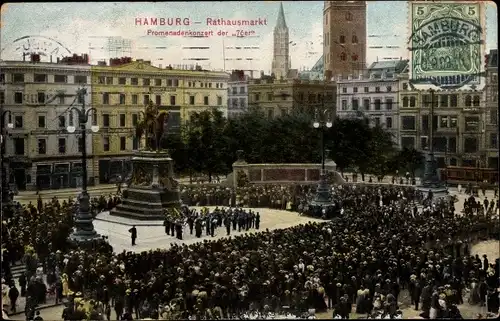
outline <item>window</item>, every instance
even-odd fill
[[[370,109],[370,100],[368,99],[364,99],[363,102],[363,108],[365,111],[369,111]]]
[[[4,91],[0,91],[0,104],[5,104],[5,93]]]
[[[83,141],[82,137],[78,137],[78,151],[80,154],[83,150]]]
[[[131,85],[138,85],[138,78],[131,78]]]
[[[352,42],[353,44],[357,44],[358,43],[358,39],[356,35],[354,35],[356,34],[352,35]]]
[[[352,21],[353,19],[353,17],[351,13],[349,12],[347,12],[346,15],[346,20],[348,21]]]
[[[387,92],[391,92],[392,90],[392,86],[388,86],[386,87],[387,91]]]
[[[479,128],[479,121],[480,123],[479,117],[474,116],[472,117],[465,117],[465,130],[468,131],[477,131]]]
[[[452,128],[456,128],[457,127],[458,119],[457,121],[457,116],[450,116],[450,124],[449,124],[450,126],[448,127]]]
[[[118,79],[118,84],[121,85],[126,85],[126,79],[125,77],[121,77],[119,78]]]
[[[218,106],[222,106],[222,97],[221,96],[217,96],[217,104]]]
[[[489,121],[491,125],[492,124],[496,125],[498,122],[498,110],[490,110],[490,117]]]
[[[358,99],[353,99],[352,102],[352,110],[357,111],[359,108],[359,103]]]
[[[347,93],[347,88],[345,87],[343,87],[342,90],[343,93]]]
[[[237,94],[237,87],[232,87],[232,93],[233,95]]]
[[[109,93],[103,93],[102,100],[103,100],[103,104],[107,105],[108,104],[110,103],[109,97]]]
[[[428,138],[427,136],[423,136],[419,139],[421,139],[420,144],[420,148],[423,150],[427,150],[429,146],[428,145]]]
[[[74,83],[77,84],[86,84],[87,82],[87,76],[83,75],[78,75],[74,76]]]
[[[403,83],[403,90],[408,90],[408,83]]]
[[[120,127],[125,127],[126,125],[126,114],[121,114],[120,113],[119,118]]]
[[[431,95],[422,95],[423,108],[424,107],[430,107],[431,105]]]
[[[342,110],[345,110],[343,111],[347,110],[347,100],[342,100]]]
[[[113,84],[113,77],[106,77],[106,84],[111,85]]]
[[[448,102],[449,98],[448,95],[440,95],[440,106],[443,107],[448,107]]]
[[[466,137],[464,140],[464,152],[467,153],[476,153],[478,150],[478,141],[476,137]]]
[[[156,95],[155,98],[156,105],[160,106],[161,104],[161,95]]]
[[[174,87],[178,87],[179,86],[179,82],[178,79],[174,79],[173,81],[173,85]]]
[[[126,137],[120,137],[120,150],[122,151],[126,150]]]
[[[339,43],[344,44],[345,42],[345,36],[344,35],[340,35],[339,39]]]
[[[480,96],[476,95],[473,98],[473,106],[475,107],[479,107],[480,105]]]
[[[245,98],[239,98],[239,104],[241,108],[246,108],[246,103]],[[219,98],[222,100],[222,97]]]
[[[448,140],[448,152],[453,153],[457,152],[456,151],[456,147],[457,145],[456,138],[454,137],[449,137]]]
[[[260,94],[256,93],[255,96],[255,101],[259,101],[260,99]]]
[[[381,110],[381,100],[379,99],[375,99],[374,104],[374,109],[377,110]]]
[[[108,151],[110,150],[109,137],[103,137],[103,151]]]
[[[267,99],[268,101],[272,101],[273,99],[273,94],[272,93],[268,93],[267,95]]]
[[[14,102],[17,104],[22,104],[23,102],[23,93],[21,92],[15,92],[14,95]]]
[[[393,127],[392,121],[392,117],[386,117],[386,128],[390,129],[391,128]]]
[[[386,101],[386,109],[388,110],[392,110],[393,103],[393,99],[389,98],[387,98]]]
[[[357,93],[358,92],[358,88],[357,87],[353,87],[353,93]]]
[[[150,96],[148,95],[144,95],[143,100],[143,104],[145,105],[149,105],[150,101]]]
[[[25,139],[23,138],[19,138],[15,137],[17,138],[13,138],[14,148],[14,154],[17,155],[24,155],[25,151],[25,145],[24,143]]]
[[[132,125],[135,126],[138,124],[138,114],[132,114]]]
[[[14,128],[22,128],[23,126],[23,116],[19,115],[16,115],[14,118]]]
[[[139,145],[138,143],[139,141],[137,137],[133,137],[132,142],[132,150],[138,150]]]
[[[45,93],[43,92],[38,92],[37,95],[37,99],[38,103],[43,103],[41,104],[45,103]]]
[[[43,155],[47,154],[46,153],[46,139],[38,139],[38,154]]]
[[[45,128],[46,124],[45,117],[46,116],[40,115],[38,117],[38,127],[41,128]]]
[[[375,91],[376,93],[380,93],[380,87],[375,87]]]
[[[188,82],[188,87],[192,87],[192,83],[190,82]]]
[[[189,96],[189,101],[190,105],[194,105],[195,103],[195,97],[196,96],[193,95]]]
[[[155,86],[161,86],[162,84],[162,79],[155,79]]]
[[[150,79],[144,78],[143,81],[143,86],[150,86],[151,82],[150,83]]]
[[[99,76],[98,79],[98,83],[101,84],[105,84],[105,82],[106,78],[103,76]]]
[[[402,137],[401,138],[401,146],[402,148],[415,149],[415,137],[413,136],[404,136]]]
[[[176,106],[176,96],[170,96],[170,105],[174,106],[175,104]]]
[[[22,74],[16,73],[18,74],[13,74],[12,79],[14,84],[15,83],[24,83],[24,74]]]
[[[59,138],[58,141],[58,150],[60,154],[65,154],[66,152],[66,139],[64,138]]]
[[[34,82],[42,83],[47,82],[47,75],[45,74],[34,74]]]
[[[268,110],[268,118],[273,118],[274,116],[274,109],[270,108]]]
[[[376,117],[374,118],[375,126],[380,126],[380,117]]]
[[[343,61],[345,61],[347,57],[347,56],[343,51],[340,56],[340,59]]]
[[[364,92],[367,93],[369,92],[369,87],[364,87]]]
[[[209,97],[208,96],[204,96],[204,105],[209,105]]]
[[[489,148],[495,149],[498,148],[498,137],[497,133],[490,133],[489,142]]]
[[[167,87],[171,87],[172,85],[172,80],[171,79],[167,79]]]
[[[66,128],[66,120],[65,116],[61,115],[58,118],[58,124],[59,128]]]
[[[415,116],[402,116],[401,119],[402,129],[405,130],[415,130]]]
[[[423,132],[428,132],[430,128],[429,125],[429,115],[422,115],[421,118],[421,127]]]
[[[58,99],[59,99],[59,103],[60,105],[64,105],[65,103],[65,97],[63,96],[59,96]]]
[[[468,94],[465,98],[465,106],[467,107],[471,107],[472,105],[472,97],[469,95]]]
[[[132,97],[132,103],[133,105],[137,105],[138,103],[138,96],[137,94],[133,94]]]
[[[457,94],[453,94],[451,95],[450,96],[450,107],[457,107],[458,105],[458,96]]]
[[[415,107],[416,105],[416,99],[413,95],[411,98],[410,96],[410,107]]]
[[[110,115],[108,114],[104,114],[103,113],[102,118],[103,127],[109,127],[110,125]]]
[[[245,87],[240,87],[240,94],[244,94],[245,92]]]
[[[448,117],[446,116],[439,116],[439,120],[440,128],[447,128],[448,126]]]
[[[126,102],[126,98],[125,94],[120,94],[119,98],[120,104],[120,105],[124,105]]]
[[[65,75],[54,75],[54,82],[57,83],[66,83],[67,81],[67,76]]]
[[[238,106],[238,100],[237,98],[233,98],[231,104],[231,106],[237,108]]]

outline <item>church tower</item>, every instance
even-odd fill
[[[272,67],[272,73],[275,75],[276,79],[287,78],[291,66],[289,54],[289,32],[288,28],[286,24],[284,12],[282,2],[280,5],[277,22],[273,32],[274,40],[274,45]]]
[[[362,72],[366,67],[366,48],[367,44],[366,10],[366,1],[325,1],[323,15],[323,34],[324,38],[323,45],[324,70],[326,79],[330,79],[339,75],[346,76],[350,74],[354,76]]]

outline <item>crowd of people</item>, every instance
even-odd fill
[[[44,302],[29,285],[36,280],[39,262],[47,274],[48,287],[54,286],[57,297],[67,303],[62,316],[63,320],[101,319],[110,318],[112,309],[119,318],[127,320],[143,318],[181,319],[248,318],[258,312],[300,316],[311,309],[321,312],[331,307],[334,311],[332,317],[345,318],[353,312],[372,318],[400,318],[401,290],[409,290],[412,305],[426,318],[460,318],[460,312],[457,307],[462,302],[465,289],[471,289],[470,304],[487,304],[489,312],[498,312],[500,258],[470,257],[469,249],[477,237],[498,237],[500,230],[498,217],[479,210],[466,210],[466,216],[455,213],[452,202],[429,203],[423,209],[417,206],[424,196],[409,186],[371,185],[334,186],[333,197],[342,208],[342,217],[321,223],[308,223],[284,229],[256,232],[259,226],[254,215],[252,233],[217,239],[210,238],[191,245],[173,244],[170,248],[137,253],[129,252],[115,253],[104,243],[92,249],[77,249],[65,242],[73,225],[74,202],[55,200],[38,206],[28,205],[9,215],[2,225],[2,245],[7,261],[1,270],[6,283],[12,282],[8,265],[22,258],[26,264],[27,302]],[[221,188],[187,187],[181,191],[186,205],[216,206],[269,207],[284,209],[297,209],[314,195],[314,186],[283,186],[244,187],[235,191]],[[251,215],[247,210],[218,209],[208,213],[184,213],[193,217],[193,225],[196,232],[196,220],[209,222],[208,234],[212,235],[212,226],[229,223],[234,228],[234,216],[239,229],[252,229]],[[471,196],[465,208],[473,208],[477,201]],[[28,307],[27,318],[33,318],[34,309]],[[108,200],[102,203],[101,209],[110,208]],[[29,254],[26,245],[33,249]],[[112,198],[111,204],[120,200]]]

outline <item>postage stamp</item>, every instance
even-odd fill
[[[485,28],[484,8],[481,2],[410,2],[410,15],[411,33],[409,41],[411,72],[410,78],[417,83],[432,84],[442,87],[460,87],[466,85],[479,85],[480,83],[485,48],[484,44],[486,35]]]
[[[24,59],[29,60],[28,54],[38,54],[43,61],[48,61],[52,58],[54,62],[59,58],[61,59],[72,54],[72,52],[65,46],[56,40],[48,37],[36,35],[28,35],[15,39],[11,44],[4,44],[1,53],[1,59],[6,60],[12,59],[13,60],[22,60]]]

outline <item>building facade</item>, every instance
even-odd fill
[[[328,109],[333,120],[335,116],[336,86],[335,82],[327,81],[326,82],[315,80],[314,81],[293,79],[295,80],[277,80],[270,77],[263,77],[263,78],[250,80],[248,89],[249,105],[250,108],[257,108],[264,112],[267,117],[271,118],[283,116],[294,111],[310,112],[314,113],[322,109]]]
[[[135,136],[135,127],[141,118],[146,106],[150,101],[158,107],[160,111],[166,111],[170,112],[169,121],[169,127],[173,130],[178,130],[181,123],[188,120],[193,113],[215,108],[221,111],[227,118],[227,84],[229,77],[228,73],[207,71],[201,69],[189,70],[174,69],[170,67],[160,68],[151,65],[150,61],[138,60],[133,61],[129,58],[111,59],[109,65],[92,66],[92,104],[97,110],[97,118],[93,120],[101,129],[100,135],[94,135],[95,159],[97,178],[100,183],[109,183],[124,173],[130,171],[130,157],[141,147],[141,143]]]
[[[68,125],[78,126],[78,117],[76,113],[70,113],[70,107],[80,108],[83,102],[76,97],[77,90],[90,83],[90,67],[87,56],[67,59],[63,62],[51,63],[41,62],[32,54],[30,62],[4,61],[0,63],[1,75],[0,102],[4,110],[10,111],[10,120],[14,127],[8,130],[5,153],[8,164],[9,182],[20,190],[38,190],[59,188],[78,187],[82,182],[82,164],[81,160],[82,148],[81,134],[78,130],[70,135],[66,129]],[[92,139],[88,138],[86,151],[89,158],[87,171],[90,185],[94,183],[94,174],[91,160],[93,153]],[[91,101],[91,93],[88,89],[85,101],[89,106]],[[55,96],[63,93],[63,97]],[[87,130],[90,132],[90,122]],[[10,121],[6,118],[6,125]]]
[[[280,5],[277,22],[273,32],[273,52],[272,69],[272,73],[276,79],[283,79],[288,77],[291,68],[291,64],[289,52],[289,30],[286,24],[282,2]]]
[[[478,91],[452,90],[448,91],[444,90],[432,92],[415,89],[408,80],[408,74],[401,78],[399,94],[400,147],[414,148],[422,151],[428,149],[430,125],[433,125],[433,150],[439,167],[452,166],[464,166],[473,167],[480,166],[483,161],[484,141],[484,110],[482,100],[483,93]],[[431,107],[434,103],[434,114],[431,116]]]
[[[228,98],[227,102],[228,110],[228,118],[234,118],[240,116],[248,110],[248,85],[249,77],[245,75],[243,71],[238,70],[233,72],[230,77],[230,81],[228,83]]]
[[[498,50],[491,50],[488,55],[486,71],[485,102],[485,114],[484,116],[486,121],[485,130],[485,165],[491,168],[498,168],[499,147],[498,138],[498,79]]]
[[[350,74],[354,74],[366,68],[366,48],[367,44],[366,25],[366,1],[325,1],[323,13],[323,47],[324,69],[326,79],[330,79],[339,75],[346,76]]]
[[[399,61],[386,61],[373,63],[365,73],[361,73],[356,76],[352,75],[345,77],[341,75],[337,75],[337,116],[343,118],[352,117],[356,118],[361,117],[366,117],[369,121],[371,126],[381,126],[392,134],[395,143],[398,147],[400,141],[399,132],[399,112],[398,105],[399,81],[398,75],[407,71],[408,65],[408,60],[401,60]]]

